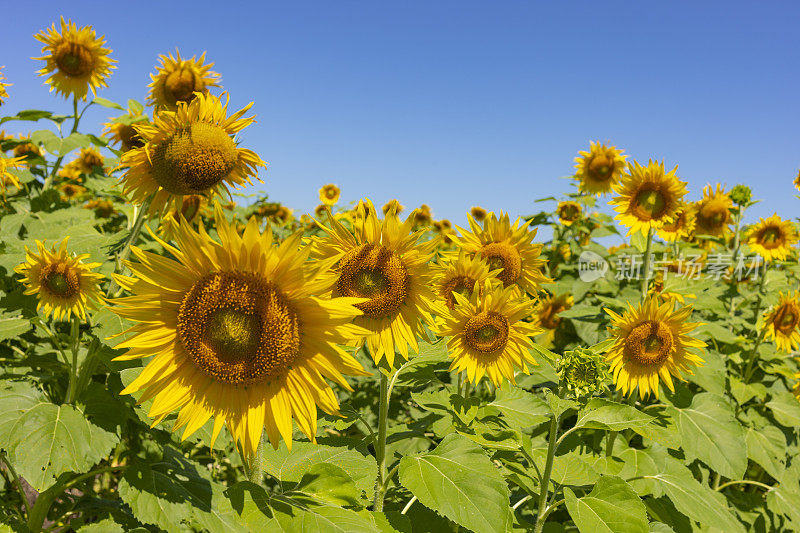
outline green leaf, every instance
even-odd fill
[[[17,115],[9,117],[4,117],[0,120],[0,124],[4,123],[8,121],[16,120],[33,121],[37,121],[43,118],[48,118],[53,116],[51,112],[40,110],[22,110],[17,113]]]
[[[27,331],[32,327],[30,320],[20,317],[0,316],[0,341],[5,339],[14,338]]]
[[[107,108],[111,108],[125,111],[125,108],[119,104],[99,96],[95,96],[92,103],[100,105]]]
[[[699,459],[723,476],[732,479],[739,479],[743,477],[747,464],[746,446],[742,445],[746,435],[744,429],[735,416],[732,408],[723,396],[710,393],[702,393],[695,396],[689,408],[673,408],[681,438],[681,444],[688,461]]]
[[[728,533],[740,532],[744,533],[745,529],[731,512],[723,495],[696,481],[689,470],[681,465],[669,462],[665,472],[648,477],[657,481],[661,486],[666,494],[678,510],[693,520],[705,525],[717,528]]]
[[[326,463],[340,467],[350,476],[360,490],[370,491],[374,488],[374,484],[377,474],[377,467],[373,458],[366,457],[357,451],[343,447],[334,447],[304,442],[294,442],[290,453],[283,440],[277,450],[267,447],[264,451],[262,464],[265,472],[284,482],[298,483],[317,463]]]
[[[578,408],[580,404],[574,400],[568,399],[563,399],[549,389],[545,389],[545,400],[549,406],[553,415],[558,416],[562,415],[566,410]]]
[[[564,488],[565,503],[570,515],[581,533],[607,532],[612,533],[648,533],[650,529],[645,506],[631,486],[621,479],[613,476],[603,476],[597,483],[590,493],[578,499],[570,488]]]
[[[328,463],[320,463],[312,466],[296,486],[292,488],[292,492],[301,492],[312,496],[321,502],[341,506],[357,506],[359,502],[359,492],[351,476],[341,467]]]
[[[505,385],[497,390],[495,399],[487,405],[497,408],[507,422],[513,427],[521,429],[538,425],[546,420],[550,411],[548,404],[536,395],[513,386]]]
[[[0,391],[0,447],[8,451],[9,458],[19,473],[38,491],[42,491],[54,483],[59,476],[66,472],[83,473],[107,455],[118,441],[117,436],[90,423],[82,412],[70,405],[58,405],[48,402],[32,385],[21,383],[6,383]]]
[[[62,156],[66,155],[78,148],[84,148],[90,146],[92,142],[91,138],[87,135],[77,133],[73,133],[62,140],[58,150],[57,155]]]
[[[57,153],[61,145],[61,138],[56,135],[55,133],[50,130],[44,129],[46,130],[38,130],[32,133],[30,137],[31,141],[35,144],[42,144],[47,151],[51,153]]]
[[[575,425],[577,427],[619,431],[635,427],[645,426],[651,423],[655,418],[631,406],[599,398],[594,398],[581,410]]]
[[[478,445],[463,436],[452,434],[444,438],[432,452],[401,458],[399,470],[400,482],[424,505],[434,510],[460,525],[477,533],[496,533],[510,530],[512,521],[508,488],[500,473]]]
[[[598,480],[599,476],[590,463],[586,460],[588,457],[582,455],[575,451],[571,451],[562,455],[555,455],[553,463],[551,477],[552,481],[560,485],[570,485],[574,486],[589,485],[594,483]],[[532,456],[540,473],[546,466],[547,451],[544,447],[533,450]]]
[[[786,439],[784,433],[776,427],[772,426],[767,426],[757,430],[752,428],[748,428],[746,439],[748,457],[764,468],[767,473],[776,479],[780,479],[785,469],[786,449]]]
[[[771,410],[776,421],[780,424],[786,427],[793,428],[800,426],[800,403],[791,392],[784,392],[773,396],[772,400],[765,405]]]

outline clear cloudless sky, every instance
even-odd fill
[[[800,167],[798,3],[794,1],[748,2],[597,2],[442,1],[162,2],[71,2],[3,3],[0,64],[12,85],[3,115],[35,107],[70,113],[69,102],[49,93],[36,74],[41,45],[32,35],[64,16],[105,35],[118,67],[98,95],[123,103],[130,97],[143,102],[158,56],[179,49],[185,57],[207,51],[236,110],[251,101],[258,122],[241,133],[242,146],[255,150],[270,166],[261,176],[265,183],[250,187],[305,213],[318,205],[317,189],[330,181],[340,186],[345,203],[368,195],[378,206],[394,196],[406,207],[430,204],[436,217],[464,224],[466,211],[474,204],[523,216],[544,207],[533,200],[569,192],[574,157],[593,140],[609,140],[637,160],[662,159],[689,183],[689,199],[698,199],[705,183],[748,184],[763,202],[754,207],[749,218],[772,215],[797,216],[799,204],[792,182]],[[93,128],[117,112],[97,107],[85,120]],[[24,121],[4,124],[11,133],[25,133],[38,126]]]

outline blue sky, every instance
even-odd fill
[[[464,224],[466,211],[475,204],[521,216],[541,209],[533,199],[570,192],[569,182],[557,178],[572,174],[574,156],[592,140],[610,140],[637,160],[662,159],[689,183],[689,199],[698,199],[706,182],[748,183],[763,202],[752,209],[751,216],[795,215],[800,205],[791,182],[800,168],[800,143],[796,25],[800,12],[797,2],[454,2],[179,2],[116,4],[73,1],[68,4],[5,4],[0,63],[12,87],[3,115],[34,107],[69,112],[69,103],[51,94],[36,75],[40,44],[31,36],[64,15],[105,35],[119,63],[101,96],[120,102],[133,98],[143,101],[158,55],[179,49],[184,57],[206,51],[237,109],[252,100],[258,122],[243,132],[242,142],[271,164],[256,187],[295,209],[309,211],[318,203],[318,187],[331,181],[341,186],[345,202],[369,195],[378,205],[395,196],[406,206],[431,205],[435,216]],[[101,108],[85,117],[88,125],[98,124],[114,114]],[[11,132],[29,132],[30,122],[3,125]]]

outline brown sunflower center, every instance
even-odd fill
[[[767,249],[773,249],[779,247],[784,244],[784,240],[783,235],[779,228],[772,226],[763,229],[757,234],[756,239],[760,245]]]
[[[165,82],[165,89],[169,96],[176,102],[190,102],[194,97],[194,92],[204,90],[204,84],[202,78],[196,74],[192,68],[185,67],[181,67],[167,74]]]
[[[563,206],[559,210],[559,216],[562,220],[569,221],[574,221],[578,219],[580,213],[580,209],[577,205],[568,204]]]
[[[211,273],[198,280],[185,295],[178,312],[177,330],[183,347],[197,367],[216,380],[235,385],[246,385],[265,381],[289,368],[299,352],[301,325],[297,314],[285,295],[259,275],[235,271]]]
[[[343,296],[369,298],[369,301],[355,305],[368,317],[373,318],[382,318],[394,315],[406,301],[409,293],[409,285],[408,274],[399,257],[386,247],[371,242],[353,250],[344,256],[339,264],[340,276],[337,282],[337,292]]]
[[[327,188],[324,190],[324,194],[326,198],[331,199],[335,198],[337,194],[336,190],[332,188]]]
[[[448,308],[453,309],[456,303],[453,293],[458,293],[463,295],[469,297],[474,287],[476,280],[468,276],[462,275],[458,275],[444,281],[441,288],[440,294],[443,297]]]
[[[612,179],[614,167],[613,162],[606,154],[600,154],[593,157],[588,166],[587,174],[592,180],[604,182]]]
[[[521,274],[521,258],[519,253],[515,247],[508,243],[504,242],[487,243],[481,250],[481,254],[487,262],[491,269],[503,268],[497,278],[503,281],[505,287],[515,283]]]
[[[468,346],[478,351],[486,354],[496,352],[505,348],[509,335],[509,323],[506,317],[496,312],[487,312],[483,311],[469,318],[465,326],[465,339]]]
[[[238,153],[233,139],[220,126],[203,122],[195,122],[186,129],[175,134],[160,144],[156,149],[152,159],[153,176],[158,184],[170,193],[181,195],[194,194],[203,192],[216,185],[231,174],[238,162]]]
[[[56,64],[61,72],[70,77],[82,77],[91,73],[94,66],[94,61],[91,51],[86,47],[78,43],[65,41],[56,46],[53,54]]]
[[[701,208],[697,215],[697,224],[700,229],[707,232],[716,234],[720,232],[728,222],[730,214],[726,206],[722,205],[709,205]]]
[[[80,281],[78,271],[64,263],[46,264],[40,272],[40,283],[51,295],[66,298],[71,298],[77,296],[80,291]]]
[[[797,327],[800,322],[800,310],[791,305],[784,304],[777,310],[773,319],[773,324],[776,329],[785,334],[790,334]]]
[[[650,321],[645,321],[634,327],[628,334],[624,344],[624,353],[627,358],[643,366],[661,366],[674,350],[673,335],[668,325],[662,322]]]
[[[635,216],[639,219],[645,221],[662,218],[668,209],[668,202],[663,192],[657,188],[644,188],[637,192],[633,200],[632,210]]]

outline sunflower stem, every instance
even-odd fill
[[[72,357],[68,389],[66,399],[66,404],[72,404],[76,398],[76,394],[78,378],[78,357],[80,337],[80,320],[74,313],[71,320],[70,341]]]
[[[22,502],[27,514],[30,514],[31,510],[31,505],[21,485],[19,476],[17,475],[16,471],[11,463],[8,459],[5,451],[0,450],[0,464],[3,464],[10,473],[14,482],[14,484],[21,498]]]
[[[60,167],[65,155],[61,155],[56,161],[51,171],[45,180],[42,189],[42,191],[46,190],[51,187],[55,177]],[[77,132],[80,119],[82,115],[78,113],[78,100],[77,96],[73,95],[73,126],[70,134]]]
[[[545,467],[542,476],[540,486],[539,503],[536,522],[535,524],[534,533],[541,533],[546,519],[546,511],[549,492],[549,486],[554,460],[560,419],[560,415],[553,415],[551,421],[548,442],[547,457]]]
[[[766,334],[766,327],[762,326],[762,330],[756,339],[751,353],[743,374],[743,379],[746,384],[748,382],[754,369],[754,364],[757,358],[758,353],[758,349]],[[755,307],[754,322],[757,326],[758,323],[763,301],[764,288],[768,270],[769,263],[765,263],[764,271],[758,287],[758,295]]]
[[[741,245],[740,234],[740,226],[743,215],[743,210],[740,206],[736,211],[733,247],[732,264],[735,270],[739,258]],[[735,294],[732,293],[729,300],[729,304],[728,308],[729,312],[729,317],[733,317],[735,308],[734,306]],[[735,287],[736,282],[731,275],[731,280]]]
[[[652,227],[648,230],[643,268],[643,277],[641,289],[642,296],[642,300],[645,300],[647,295],[649,284],[652,249],[652,245],[654,230]]]
[[[263,458],[264,438],[262,434],[260,438],[256,453],[251,462],[247,473],[249,481],[257,485],[261,485],[263,478]]]
[[[376,459],[378,471],[374,498],[373,511],[380,512],[383,510],[383,506],[385,491],[385,485],[386,469],[385,460],[389,394],[388,381],[388,376],[381,371],[380,378],[379,422],[378,435],[378,442],[375,448],[376,454]]]
[[[140,206],[132,227],[126,240],[116,259],[116,264],[115,273],[121,272],[124,262],[130,254],[131,248],[137,240],[141,232],[143,225],[147,218],[150,205],[154,197],[151,194]],[[113,296],[120,288],[116,280],[112,280],[112,282],[107,293],[108,298]]]

